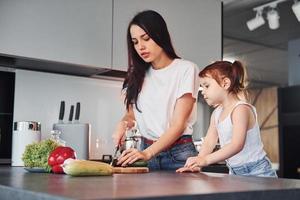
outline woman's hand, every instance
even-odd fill
[[[206,158],[202,156],[195,156],[197,157],[192,157],[188,158],[184,166],[184,167],[177,169],[176,172],[198,172],[202,169],[200,168],[208,165]]]
[[[123,167],[128,166],[126,165],[131,164],[138,160],[142,160],[146,161],[149,160],[149,155],[145,152],[138,151],[137,149],[133,148],[129,149],[128,149],[122,152],[121,156],[118,159],[117,165],[121,165]]]
[[[124,139],[123,139],[125,135],[128,124],[128,122],[126,121],[120,121],[117,125],[117,126],[112,136],[114,144],[116,145],[114,146],[117,146],[121,144],[121,145],[124,143]]]

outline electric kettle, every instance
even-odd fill
[[[134,126],[132,128],[128,128],[126,131],[125,136],[125,140],[120,149],[121,152],[123,152],[123,151],[131,148],[135,148],[139,150],[142,150],[140,149],[141,143],[141,135],[137,127],[137,124],[134,120]]]

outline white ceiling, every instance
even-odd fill
[[[254,17],[256,13],[252,10],[254,7],[273,1],[267,0],[223,0],[224,5],[223,10],[223,58],[236,58],[242,60],[248,68],[249,77],[253,87],[283,86],[288,84],[288,41],[293,39],[300,38],[300,25],[291,9],[294,2],[295,1],[291,0],[278,4],[278,11],[280,15],[280,28],[276,30],[270,30],[267,23],[252,32],[247,29],[246,22]]]

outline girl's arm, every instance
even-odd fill
[[[211,116],[210,123],[206,136],[202,145],[199,153],[198,156],[193,157],[189,157],[186,162],[184,166],[184,167],[177,169],[176,172],[183,172],[188,171],[193,172],[197,172],[201,169],[199,168],[200,164],[202,168],[204,158],[212,152],[216,145],[218,140],[218,137],[217,130],[215,125],[214,112]]]
[[[192,111],[194,104],[196,100],[192,95],[191,93],[187,93],[182,96],[183,97],[178,98],[176,102],[174,111],[169,128],[166,130],[158,140],[142,152],[146,155],[147,160],[151,159],[153,156],[159,153],[170,146],[171,145],[181,136],[187,125],[187,122]]]
[[[129,128],[135,125],[134,124],[135,118],[132,106],[130,106],[128,110],[126,112],[124,116],[121,120],[117,125],[112,137],[113,137],[114,144],[117,146],[118,145],[121,143],[121,140],[124,135],[126,131],[126,128],[129,127]]]
[[[214,114],[212,114],[210,119],[210,123],[206,136],[205,136],[203,144],[202,143],[200,151],[198,155],[199,156],[205,156],[211,153],[215,147],[218,141],[218,136],[217,131],[215,125],[215,123]]]
[[[231,116],[233,127],[233,132],[231,142],[225,145],[219,150],[213,153],[206,156],[205,155],[206,164],[208,165],[222,161],[231,157],[238,153],[243,149],[245,142],[247,132],[248,128],[253,126],[253,123],[250,124],[250,117],[254,115],[253,114],[249,106],[245,105],[238,105],[233,111]]]

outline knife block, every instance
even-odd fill
[[[70,147],[75,150],[77,157],[77,159],[81,159],[88,160],[89,158],[89,142],[91,127],[91,125],[87,123],[55,123],[53,126],[53,130],[57,130],[61,131],[61,139],[62,139],[66,142],[66,146]]]

